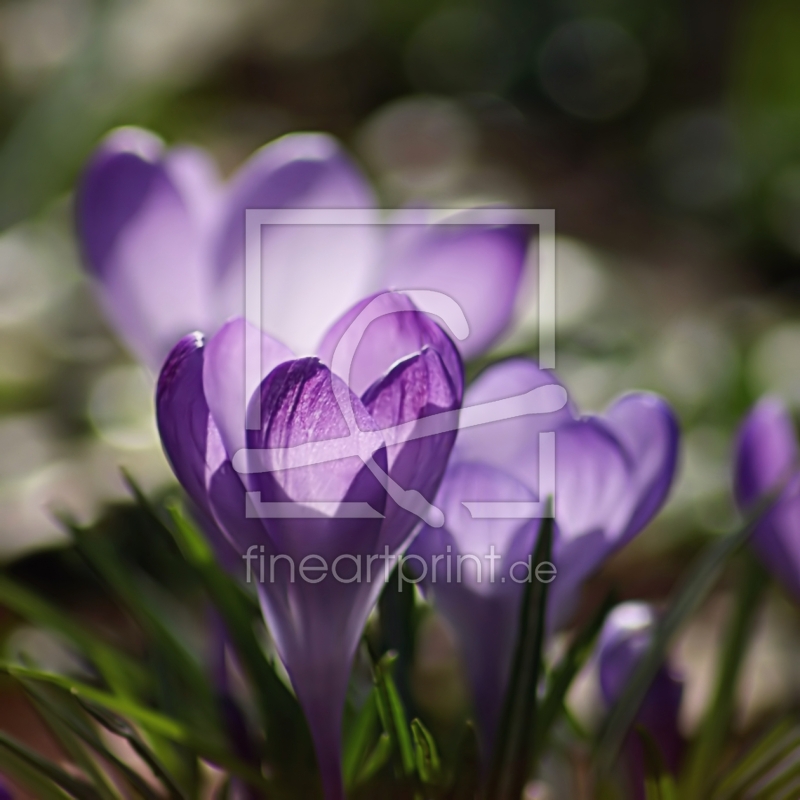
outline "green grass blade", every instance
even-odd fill
[[[109,645],[42,598],[7,576],[0,576],[0,604],[33,624],[52,631],[77,647],[92,661],[112,688],[122,694],[134,694],[148,683],[146,671],[130,657]]]
[[[386,653],[374,666],[374,677],[376,689],[376,698],[379,714],[385,730],[390,736],[392,741],[396,746],[400,757],[400,766],[403,776],[413,776],[416,772],[416,761],[412,739],[407,718],[396,685],[392,676],[392,671],[396,658],[394,653]]]
[[[420,720],[415,718],[411,724],[411,730],[414,743],[417,768],[420,779],[424,785],[440,785],[442,776],[442,767],[436,744],[431,734]]]
[[[377,689],[373,689],[356,716],[344,744],[343,755],[343,771],[345,786],[348,790],[354,788],[362,765],[366,759],[370,744],[375,739],[379,721],[377,703],[375,693]]]
[[[53,735],[61,745],[65,752],[81,770],[97,791],[102,800],[120,800],[120,795],[109,778],[102,770],[97,762],[86,750],[84,745],[76,736],[71,728],[64,724],[59,715],[52,710],[50,702],[43,694],[30,687],[25,687],[34,707]]]
[[[4,748],[15,756],[78,800],[102,800],[100,793],[93,787],[81,779],[76,778],[70,775],[53,762],[23,745],[4,733],[0,731],[0,747]]]
[[[89,701],[78,698],[85,711],[97,722],[113,734],[127,741],[135,752],[148,766],[154,775],[165,787],[171,800],[188,800],[187,794],[178,784],[176,780],[154,752],[147,745],[130,724],[125,720],[100,706]]]
[[[800,730],[793,721],[786,720],[771,731],[751,749],[749,753],[738,759],[735,766],[722,781],[712,796],[714,800],[731,800],[747,791],[765,775],[793,752],[800,749]]]
[[[527,585],[523,601],[516,651],[502,717],[501,726],[487,787],[486,800],[520,800],[527,777],[536,727],[536,715],[539,680],[542,669],[542,654],[545,629],[547,597],[549,584],[532,579]],[[553,541],[553,518],[543,518],[533,555],[533,564],[550,561]]]
[[[759,601],[767,584],[767,579],[764,569],[751,557],[744,564],[746,574],[740,583],[741,587],[722,649],[722,653],[714,696],[691,751],[687,764],[683,796],[688,800],[706,800],[718,766],[717,761],[723,747],[734,709],[736,691],[739,676],[757,611],[760,605]]]
[[[587,625],[581,630],[562,659],[552,670],[545,695],[538,710],[536,732],[534,744],[535,758],[539,757],[544,751],[553,725],[564,707],[564,700],[573,680],[593,651],[595,641],[611,608],[618,602],[613,592],[606,599]]]
[[[54,685],[66,690],[81,700],[87,700],[129,720],[151,733],[187,747],[200,757],[228,770],[257,787],[270,788],[259,773],[230,755],[217,741],[209,739],[184,723],[140,705],[128,698],[120,697],[64,676],[0,662],[0,670],[14,677]]]

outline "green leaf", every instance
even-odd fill
[[[224,621],[233,646],[245,671],[251,679],[267,744],[267,756],[274,771],[289,778],[297,763],[315,761],[313,746],[304,715],[295,697],[277,674],[274,665],[267,659],[256,633],[257,626],[263,624],[259,607],[228,574],[219,568],[214,559],[209,557],[210,549],[198,530],[187,518],[178,503],[167,506],[173,523],[169,530],[180,548],[195,571]]]
[[[668,644],[673,636],[702,603],[719,577],[729,558],[746,543],[759,520],[775,501],[775,495],[771,495],[758,505],[755,512],[744,526],[735,532],[722,537],[707,548],[691,567],[658,625],[649,648],[635,668],[624,691],[608,716],[598,738],[596,753],[596,765],[601,773],[610,771],[616,760],[620,747],[657,672],[664,660]]]
[[[713,795],[714,800],[731,800],[750,789],[771,770],[791,754],[800,749],[800,731],[795,722],[788,720],[778,725],[752,748],[749,753],[737,759],[736,764],[719,785]]]
[[[32,766],[25,760],[16,755],[12,752],[0,746],[0,772],[16,780],[23,786],[29,789],[34,797],[38,800],[72,800],[72,796],[67,794],[42,773],[38,768]]]
[[[611,593],[588,623],[580,632],[571,644],[566,654],[550,673],[546,692],[537,713],[537,722],[534,746],[534,762],[545,750],[551,729],[559,715],[564,709],[564,699],[574,679],[593,651],[595,641],[609,612],[617,602],[615,595]]]
[[[179,705],[181,714],[197,726],[207,726],[214,718],[214,704],[207,679],[198,662],[177,638],[165,622],[163,613],[142,588],[131,566],[120,561],[109,538],[74,526],[71,530],[81,553],[114,594],[118,597],[148,635],[155,648],[155,652],[159,657],[159,670],[152,670],[164,684],[160,695],[172,713]]]
[[[763,567],[750,557],[744,564],[746,574],[737,584],[741,587],[722,649],[714,696],[688,758],[682,795],[689,800],[706,800],[717,766],[717,761],[723,747],[734,709],[736,691],[742,663],[746,653],[755,617],[760,605],[759,601],[768,581]]]
[[[0,662],[0,669],[15,677],[54,685],[65,689],[81,700],[87,700],[140,725],[144,729],[156,735],[185,746],[195,752],[198,756],[234,773],[257,787],[268,787],[259,773],[230,755],[218,742],[204,737],[201,733],[179,721],[140,705],[128,698],[120,697],[64,676]]]
[[[366,783],[373,777],[388,763],[394,748],[391,736],[385,732],[381,734],[375,747],[359,772],[354,783],[355,787]]]
[[[401,561],[391,574],[388,581],[381,592],[378,604],[379,633],[378,648],[380,657],[388,652],[394,652],[397,656],[393,674],[400,697],[409,716],[414,713],[410,686],[408,679],[413,662],[418,620],[417,607],[417,593],[413,583],[418,581],[412,564]],[[403,583],[400,579],[401,573],[408,578],[409,583]]]
[[[800,763],[793,759],[763,783],[759,784],[757,788],[759,798],[766,800],[796,800],[800,783]]]
[[[30,687],[25,687],[35,708],[52,733],[66,752],[83,772],[104,800],[119,800],[120,796],[109,779],[97,763],[86,750],[83,744],[69,727],[65,725],[58,714],[51,710],[51,705],[48,699],[40,692]]]
[[[45,711],[48,724],[52,729],[56,730],[55,722],[68,729],[85,743],[106,762],[113,766],[135,792],[145,800],[161,800],[161,796],[155,793],[139,774],[108,749],[74,696],[57,687],[51,687],[52,692],[44,692],[28,681],[22,681],[25,690],[32,698],[40,712]],[[55,698],[54,693],[60,695]]]
[[[145,670],[130,657],[100,639],[58,609],[7,576],[0,576],[0,604],[32,623],[56,633],[81,650],[97,667],[109,685],[121,694],[132,694],[141,690],[149,680]]]
[[[674,779],[667,768],[660,749],[648,730],[642,726],[637,726],[636,731],[642,745],[644,760],[646,800],[677,800],[677,790]]]
[[[420,720],[415,718],[410,725],[414,742],[417,770],[423,784],[434,785],[439,785],[442,778],[441,762],[435,742],[431,734]]]
[[[96,789],[83,780],[71,776],[50,760],[31,750],[4,733],[0,731],[0,747],[5,748],[19,759],[64,790],[78,800],[102,800],[101,796]]]
[[[520,800],[528,775],[528,770],[537,721],[537,703],[539,680],[542,668],[542,653],[545,629],[547,596],[549,584],[532,579],[526,586],[520,618],[519,631],[509,687],[506,694],[500,730],[487,786],[487,800]],[[553,540],[553,517],[546,517],[542,522],[531,562],[537,565],[550,560]]]
[[[386,653],[374,666],[374,677],[376,689],[376,699],[379,713],[385,732],[389,734],[393,743],[397,748],[400,758],[400,774],[407,776],[413,776],[416,771],[416,761],[413,744],[408,722],[392,675],[392,671],[396,658],[395,653]]]
[[[148,766],[156,777],[166,788],[170,797],[174,800],[186,800],[186,795],[174,778],[151,749],[146,744],[131,725],[121,717],[116,715],[99,705],[78,697],[79,702],[86,712],[101,725],[112,733],[127,741],[135,752]]]
[[[373,689],[362,706],[350,728],[344,744],[343,755],[343,771],[345,787],[349,790],[355,787],[362,765],[365,761],[370,743],[374,739],[379,720],[376,693],[377,689]]]

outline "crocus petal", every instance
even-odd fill
[[[301,505],[321,502],[340,503],[352,492],[366,468],[365,460],[373,459],[386,471],[386,455],[383,438],[361,401],[317,359],[307,358],[282,364],[270,373],[259,389],[262,424],[259,430],[248,430],[247,439],[253,472],[250,476],[251,487],[272,499],[290,501]],[[365,482],[364,502],[375,501],[375,511],[382,512],[386,496],[378,483]],[[286,523],[290,529],[298,524],[292,520],[277,520],[274,526],[276,533]],[[341,526],[342,520],[333,516],[328,519],[334,527]]]
[[[199,232],[207,234],[206,241],[210,242],[211,227],[215,225],[223,194],[223,184],[216,164],[206,151],[198,147],[184,145],[171,148],[165,155],[164,162],[167,171],[190,209],[192,217],[198,221]]]
[[[508,417],[498,421],[461,429],[456,444],[454,458],[466,461],[483,461],[515,476],[520,482],[531,487],[539,485],[539,433],[555,431],[562,425],[574,419],[574,410],[569,403],[558,411],[541,414],[527,413],[511,414],[521,412],[525,406],[524,396],[540,386],[561,385],[559,379],[551,372],[539,369],[532,361],[524,359],[511,359],[487,368],[465,392],[464,408],[468,409],[501,400],[511,400]]]
[[[744,511],[748,511],[771,491],[777,491],[785,483],[779,502],[767,512],[751,537],[751,544],[764,563],[796,597],[800,598],[800,491],[798,476],[798,445],[792,421],[786,409],[778,399],[767,397],[759,401],[750,412],[740,428],[736,441],[734,487],[737,502]]]
[[[255,466],[268,466],[275,471],[248,475],[251,490],[260,492],[261,502],[293,503],[293,509],[309,509],[306,518],[276,518],[265,521],[274,552],[291,558],[300,575],[296,582],[289,579],[285,563],[278,564],[278,580],[258,585],[262,604],[278,649],[310,725],[328,798],[342,798],[340,763],[342,717],[350,665],[381,582],[339,580],[336,575],[349,579],[357,564],[363,569],[367,558],[377,551],[386,493],[365,462],[370,460],[385,474],[388,465],[383,440],[360,400],[318,360],[309,358],[279,365],[265,380],[259,390],[263,424],[259,431],[248,431],[247,442]],[[375,513],[355,520],[338,513],[342,503],[358,503]],[[325,463],[308,463],[303,446],[311,443],[326,444]],[[324,565],[332,572],[312,573],[307,580],[302,570]],[[335,507],[331,513],[310,504],[325,500]],[[311,448],[312,457],[324,451]]]
[[[615,402],[602,417],[626,448],[633,466],[632,478],[639,500],[622,540],[627,541],[638,533],[650,520],[661,507],[668,496],[676,472],[679,440],[679,426],[673,410],[663,399],[656,395],[647,393],[633,393],[624,396]]]
[[[85,257],[96,279],[100,300],[109,319],[133,352],[153,369],[159,368],[174,342],[191,331],[206,328],[210,314],[210,275],[205,258],[203,235],[193,210],[163,159],[159,141],[149,133],[135,129],[122,129],[111,134],[96,152],[82,176],[76,199],[77,225]]]
[[[170,353],[159,376],[156,397],[156,409],[159,432],[165,452],[178,479],[198,506],[207,509],[207,496],[206,485],[209,430],[213,425],[202,386],[204,355],[204,342],[201,334],[193,334],[180,340]]]
[[[795,477],[790,483],[779,501],[765,516],[754,532],[751,538],[751,545],[767,567],[799,601],[800,597],[800,478]]]
[[[353,209],[352,224],[338,226],[324,225],[287,225],[263,224],[261,228],[261,252],[262,324],[265,331],[285,343],[297,354],[308,354],[331,323],[363,295],[376,261],[379,235],[375,197],[361,173],[332,137],[314,134],[290,134],[257,151],[231,180],[214,253],[225,317],[242,315],[246,210],[261,209],[266,215],[272,209]]]
[[[393,552],[403,549],[424,511],[411,493],[418,493],[424,501],[431,502],[435,497],[456,437],[457,413],[461,400],[460,391],[454,386],[443,360],[436,351],[426,348],[420,353],[402,360],[384,377],[367,390],[362,399],[365,407],[387,442],[388,470],[390,478],[403,494],[402,506],[389,491],[380,545],[381,550],[385,544]],[[446,415],[449,411],[452,422],[439,433],[422,435],[423,420],[438,414]]]
[[[540,521],[520,519],[474,519],[463,504],[470,501],[529,502],[534,499],[530,491],[512,477],[492,467],[478,463],[458,463],[448,469],[436,500],[445,515],[445,527],[440,529],[424,526],[408,552],[426,568],[424,591],[450,623],[457,635],[472,693],[481,744],[485,759],[490,755],[502,709],[518,632],[520,607],[527,573],[527,558],[532,552]]]
[[[632,470],[626,452],[617,438],[602,422],[595,418],[586,418],[563,425],[556,433],[556,477],[555,514],[561,534],[568,542],[596,530],[603,530],[608,546],[616,546],[623,532],[635,501],[632,495]]]
[[[420,351],[427,346],[439,353],[458,395],[463,391],[463,366],[457,350],[448,336],[430,317],[418,311],[411,300],[401,293],[384,292],[362,300],[339,318],[322,339],[317,351],[321,359],[358,394],[362,394],[397,362]]]
[[[652,608],[645,603],[629,602],[616,607],[606,619],[598,644],[598,667],[601,690],[606,703],[610,708],[617,701],[638,663],[648,650],[656,621]],[[684,749],[684,742],[678,727],[678,719],[683,689],[681,680],[665,665],[658,672],[637,714],[636,724],[646,729],[658,747],[667,766],[673,773],[677,772]],[[645,794],[644,752],[640,739],[635,733],[630,733],[625,744],[625,754],[634,796],[639,800],[644,800]]]
[[[631,467],[624,448],[609,429],[597,418],[586,418],[563,425],[556,434],[555,514],[557,535],[554,539],[553,560],[558,570],[558,576],[551,586],[548,610],[548,626],[552,631],[568,621],[578,601],[581,584],[621,545],[628,521],[635,506]]]
[[[203,374],[203,390],[213,417],[218,428],[228,456],[232,458],[239,450],[245,447],[246,415],[247,404],[262,381],[277,365],[293,358],[291,351],[282,344],[256,329],[242,318],[237,318],[225,324],[207,344]],[[248,330],[252,341],[260,348],[259,356],[260,360],[250,372],[246,368],[246,350]]]
[[[209,498],[209,481],[226,458],[221,440],[203,393],[204,345],[202,335],[194,334],[181,339],[170,353],[159,376],[156,397],[157,422],[163,447],[175,474],[195,505],[194,516],[208,536],[218,558],[226,568],[238,574],[241,560],[217,526]]]
[[[458,344],[463,356],[468,359],[486,350],[504,331],[510,322],[527,251],[527,234],[522,226],[494,226],[458,225],[458,214],[440,224],[414,226],[389,240],[396,245],[387,247],[388,266],[384,278],[384,285],[393,289],[422,289],[440,291],[456,300],[464,312],[469,325],[469,336]]]
[[[749,508],[771,490],[779,488],[781,482],[788,478],[792,470],[798,468],[798,446],[792,420],[784,405],[778,398],[766,397],[760,400],[748,414],[738,433],[735,449],[735,468],[734,489],[738,503],[743,508]]]

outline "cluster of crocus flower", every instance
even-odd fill
[[[329,136],[290,135],[262,148],[230,181],[222,183],[206,154],[192,148],[165,149],[156,136],[137,129],[121,129],[102,142],[85,171],[76,200],[79,238],[102,305],[121,337],[142,361],[158,372],[157,413],[163,448],[222,559],[254,571],[265,620],[308,719],[328,800],[341,799],[340,728],[351,664],[369,614],[384,583],[384,565],[403,552],[426,563],[423,588],[459,636],[484,750],[491,748],[508,679],[526,567],[541,524],[537,516],[513,511],[483,519],[469,511],[469,503],[533,506],[554,491],[556,576],[550,589],[549,624],[551,631],[567,622],[583,581],[643,528],[662,506],[674,477],[679,435],[673,412],[661,398],[644,393],[624,395],[601,416],[580,416],[556,377],[526,360],[510,360],[487,369],[465,393],[463,360],[486,350],[509,324],[526,255],[526,233],[515,226],[436,225],[420,212],[420,225],[386,232],[380,225],[373,192],[355,165]],[[263,281],[260,331],[244,320],[245,214],[247,209],[349,208],[354,222],[340,228],[264,224],[260,232]],[[457,430],[459,411],[527,395],[554,386],[538,413],[510,412],[510,418]],[[455,300],[470,334],[457,339],[392,287],[442,293]],[[552,463],[540,458],[541,433],[556,434]],[[451,557],[469,560],[451,575]],[[258,358],[247,357],[254,341]]]

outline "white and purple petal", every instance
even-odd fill
[[[539,369],[534,362],[522,358],[507,360],[486,369],[465,392],[464,410],[506,400],[508,412],[502,420],[461,429],[456,443],[454,458],[466,461],[483,461],[513,475],[526,486],[535,487],[539,485],[539,434],[558,430],[563,425],[574,420],[575,412],[570,402],[559,410],[546,413],[522,413],[531,410],[526,399],[534,390],[551,385],[561,386],[559,379],[551,372]]]
[[[325,330],[349,307],[363,296],[370,284],[370,275],[377,263],[380,234],[374,195],[365,177],[333,138],[320,134],[289,134],[259,149],[232,179],[224,202],[213,258],[219,283],[220,320],[243,314],[246,218],[248,209],[260,209],[264,217],[260,230],[262,325],[265,332],[286,343],[297,355],[309,355]],[[352,209],[347,225],[273,224],[269,211],[286,213],[294,209]]]
[[[744,420],[737,435],[734,460],[734,491],[738,505],[746,512],[772,492],[781,492],[781,499],[766,514],[754,532],[751,540],[752,546],[766,565],[796,597],[800,597],[800,502],[798,470],[798,445],[793,423],[784,405],[777,398],[765,397],[756,404]]]
[[[461,462],[448,469],[436,499],[445,516],[445,527],[438,529],[424,526],[408,552],[423,560],[428,571],[423,584],[424,591],[452,626],[456,633],[471,689],[482,749],[486,758],[491,752],[510,674],[510,668],[518,632],[519,616],[527,570],[527,560],[533,549],[541,520],[515,519],[475,519],[468,510],[464,502],[531,502],[534,498],[528,489],[508,474],[482,463]]]
[[[195,214],[196,207],[183,192],[183,182],[176,180],[164,157],[159,140],[144,130],[126,128],[116,131],[107,137],[85,169],[77,191],[76,206],[77,227],[85,258],[95,279],[100,301],[109,320],[130,349],[152,369],[158,370],[173,344],[181,337],[195,330],[206,330],[211,316],[211,276],[201,221]]]
[[[624,542],[639,533],[666,501],[676,473],[678,457],[679,427],[674,411],[661,397],[650,393],[637,392],[625,395],[619,399],[604,413],[603,418],[627,450],[633,469],[632,481],[639,498],[623,537]]]
[[[291,351],[281,343],[258,330],[241,318],[237,318],[228,322],[211,338],[206,347],[203,375],[203,390],[229,458],[245,447],[246,411],[248,404],[265,377],[279,364],[294,359]],[[251,369],[247,368],[247,346],[254,346],[256,357]]]
[[[179,341],[168,356],[159,376],[156,395],[157,422],[162,445],[175,474],[195,506],[194,515],[208,535],[218,557],[227,569],[239,573],[240,559],[217,525],[210,494],[210,484],[212,477],[226,461],[226,455],[203,392],[203,376],[205,353],[204,343],[201,334],[192,334]]]
[[[618,700],[638,663],[648,650],[655,628],[656,616],[651,606],[638,602],[628,602],[618,606],[608,615],[599,639],[597,660],[601,691],[606,705],[610,708]],[[665,664],[657,673],[637,714],[636,724],[645,729],[659,750],[666,766],[674,773],[678,770],[685,745],[678,726],[678,720],[683,690],[682,680]],[[645,800],[645,760],[644,749],[639,736],[632,731],[625,742],[625,754],[633,796],[639,800]]]
[[[386,257],[387,262],[384,283],[388,288],[400,290],[424,289],[442,292],[455,300],[464,312],[469,326],[469,336],[458,345],[465,359],[482,353],[505,331],[511,320],[526,257],[528,238],[524,227],[513,225],[499,226],[458,224],[458,214],[451,219],[427,225],[403,227],[402,236],[390,236]]]

